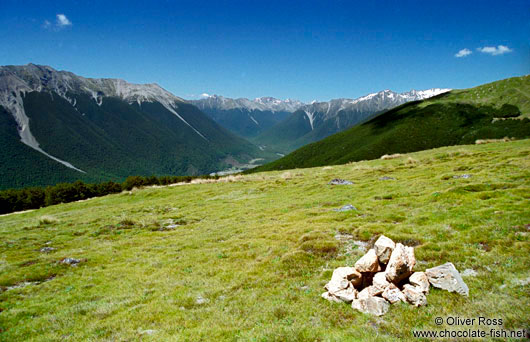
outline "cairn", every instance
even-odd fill
[[[395,243],[386,236],[381,235],[370,250],[355,263],[354,267],[340,267],[334,270],[331,280],[325,286],[326,292],[321,296],[330,301],[351,303],[352,307],[362,312],[380,316],[386,313],[391,305],[400,302],[408,303],[417,307],[427,305],[427,295],[431,286],[468,296],[470,291],[455,267],[451,262],[429,269],[424,272],[413,272],[416,261],[413,247],[407,247],[400,243]]]

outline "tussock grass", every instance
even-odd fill
[[[233,177],[228,181],[141,189],[82,202],[57,205],[21,214],[0,217],[0,341],[215,341],[369,341],[410,340],[412,329],[438,329],[433,318],[450,316],[502,318],[506,329],[528,329],[530,300],[529,274],[530,140],[449,147],[404,155],[400,158],[336,165],[331,169],[318,168],[272,172]],[[334,268],[353,264],[363,253],[359,246],[370,246],[381,233],[416,249],[418,271],[450,261],[461,271],[469,267],[477,272],[477,276],[464,278],[470,289],[470,297],[466,298],[436,289],[431,289],[426,307],[416,308],[406,305],[394,305],[384,317],[375,317],[359,313],[347,305],[326,302],[320,295]],[[41,228],[29,229],[44,216],[61,218]],[[354,185],[333,187],[326,184],[333,178],[349,179]],[[86,260],[74,267],[58,262],[67,257]],[[337,213],[331,210],[347,204],[353,204],[358,210]],[[54,253],[40,253],[44,245],[55,248]],[[7,290],[10,285],[31,284]],[[380,180],[380,176],[390,176],[394,180]],[[466,173],[471,178],[453,178]]]
[[[45,215],[38,218],[38,222],[40,226],[55,224],[59,223],[59,220],[56,218],[52,216],[48,215]]]

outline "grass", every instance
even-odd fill
[[[530,139],[509,142],[448,147],[409,154],[390,160],[373,160],[334,166],[247,175],[234,181],[142,189],[0,217],[0,341],[385,341],[411,338],[411,331],[419,329],[437,329],[433,318],[450,316],[501,318],[505,329],[530,329],[530,286],[519,281],[529,278],[530,250],[528,225],[530,221]],[[352,264],[363,254],[353,240],[372,241],[382,233],[396,241],[415,246],[418,271],[450,261],[461,271],[470,267],[478,272],[478,276],[464,278],[470,289],[469,298],[431,288],[427,306],[418,308],[403,304],[393,306],[385,316],[375,317],[359,313],[347,305],[327,302],[320,295],[334,268]],[[331,186],[327,184],[332,178],[342,178],[355,182],[349,186]],[[67,257],[81,259],[76,267],[58,262]],[[332,211],[346,204],[353,204],[358,210],[344,212]],[[56,249],[47,253],[39,252],[45,245]],[[20,288],[6,289],[25,282],[33,282]],[[453,178],[468,173],[471,178]],[[395,180],[379,180],[384,175]]]
[[[455,102],[480,105],[493,105],[498,108],[505,104],[515,104],[519,109],[522,117],[530,118],[530,75],[515,77],[506,79],[486,84],[476,87],[467,89],[455,90],[451,92],[451,97],[439,98],[440,102]],[[423,105],[427,105],[428,101]]]

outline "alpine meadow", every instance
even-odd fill
[[[0,144],[0,342],[203,342],[526,341],[530,338],[530,5],[526,0],[418,2],[413,0],[364,2],[324,1],[149,1],[82,1],[2,0],[0,8]]]

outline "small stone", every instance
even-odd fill
[[[330,292],[330,293],[334,293],[341,290],[348,288],[351,284],[350,283],[347,279],[336,280],[332,279],[331,281],[326,284],[324,288]]]
[[[363,290],[358,293],[357,298],[361,299],[365,299],[367,298],[376,296],[382,294],[384,291],[384,289],[372,285],[372,286],[365,287]]]
[[[380,267],[378,259],[374,249],[370,249],[368,252],[355,263],[355,269],[360,272],[371,272],[373,273],[381,271],[381,267]]]
[[[384,264],[387,264],[393,251],[395,247],[395,243],[389,238],[383,235],[381,235],[377,240],[374,245],[374,248],[377,256],[380,262]]]
[[[462,277],[474,277],[478,275],[478,274],[475,270],[471,269],[465,269],[461,274]]]
[[[72,266],[74,266],[81,262],[81,261],[82,260],[68,257],[61,260],[60,263],[65,264]]]
[[[453,176],[454,179],[458,179],[460,178],[464,179],[468,179],[472,177],[472,175],[468,174],[464,174],[462,175],[457,175]]]
[[[44,253],[48,253],[53,251],[56,249],[52,247],[44,247],[40,249],[40,252]]]
[[[332,185],[352,185],[353,183],[353,182],[346,180],[337,178],[332,180],[327,184]]]
[[[391,284],[387,281],[385,272],[379,272],[375,274],[373,278],[373,285],[379,288],[384,289],[390,285]]]
[[[409,284],[405,284],[403,289],[403,293],[405,296],[408,302],[418,307],[422,306],[427,304],[427,300],[423,292],[419,287],[413,286]]]
[[[333,297],[334,296],[344,302],[349,303],[353,301],[353,300],[357,298],[357,290],[352,286],[349,287],[338,291],[333,293]]]
[[[372,314],[378,316],[384,315],[388,310],[390,305],[385,299],[378,297],[371,297],[364,299],[356,299],[352,301],[352,308],[364,313]]]
[[[337,267],[333,272],[331,280],[327,285],[326,283],[325,289],[331,292],[335,292],[349,287],[350,281],[353,286],[359,286],[362,279],[362,275],[356,269],[352,267]]]
[[[350,204],[346,205],[342,207],[337,209],[333,209],[333,211],[340,212],[350,211],[353,210],[357,210],[357,208]]]
[[[392,305],[400,301],[404,302],[408,302],[404,294],[392,283],[390,283],[390,284],[385,290],[382,294],[382,297],[389,301]]]
[[[139,333],[141,335],[152,335],[156,333],[156,330],[149,329],[145,330],[141,330],[140,328]]]
[[[327,300],[332,302],[336,302],[338,303],[342,302],[342,301],[333,295],[328,292],[323,292],[325,293],[322,293],[321,297]]]
[[[380,177],[379,180],[395,180],[395,178],[387,176],[382,176],[384,177]]]
[[[415,272],[409,277],[409,281],[411,285],[418,287],[423,293],[427,294],[429,291],[430,284],[428,279],[424,272]]]
[[[386,273],[387,280],[396,284],[398,283],[412,274],[412,271],[416,261],[414,254],[414,249],[411,247],[407,247],[401,244],[402,243],[397,243],[395,248],[392,253],[385,271]]]
[[[198,305],[200,305],[208,303],[209,301],[208,299],[204,298],[200,295],[196,297],[196,299],[195,303]]]
[[[447,263],[442,265],[432,268],[426,270],[425,272],[431,285],[438,288],[444,289],[450,292],[455,292],[467,296],[469,295],[469,289],[463,280],[458,271],[452,263]]]

